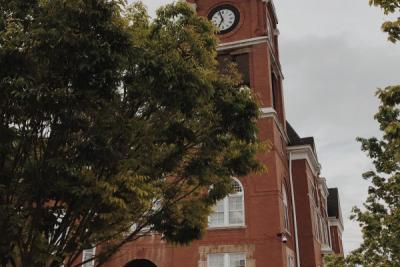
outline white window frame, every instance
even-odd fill
[[[240,181],[236,178],[232,177],[233,182],[239,186],[240,188],[240,192],[233,193],[229,195],[223,199],[218,201],[215,207],[217,207],[217,204],[222,202],[223,204],[223,209],[224,219],[223,223],[219,224],[211,224],[211,215],[210,213],[208,227],[211,228],[232,227],[240,227],[245,225],[245,211],[244,194],[244,190],[243,186]],[[239,196],[241,197],[242,213],[242,222],[240,223],[230,223],[229,220],[229,212],[231,211],[229,205],[229,199],[232,197],[237,197]]]
[[[292,255],[288,255],[287,261],[288,259],[287,266],[290,267],[295,267],[294,261],[295,261],[293,256]]]
[[[287,193],[287,191],[285,185],[282,185],[283,202],[284,214],[284,227],[288,232],[290,229],[290,224],[289,207]]]
[[[96,247],[89,249],[87,249],[83,250],[82,253],[82,262],[83,262],[89,259],[85,257],[88,251],[93,251],[89,254],[93,255],[91,256],[93,259],[93,260],[86,263],[82,265],[82,267],[86,267],[87,264],[91,264],[89,265],[93,267],[95,266],[95,260],[94,258],[96,254],[95,255],[96,251]]]
[[[244,262],[245,263],[244,267],[248,266],[247,265],[246,253],[242,252],[232,252],[228,253],[211,253],[207,255],[207,267],[212,267],[214,266],[210,266],[210,256],[213,255],[219,255],[223,257],[223,267],[232,267],[234,266],[230,266],[230,260],[232,256],[238,255],[243,256]]]

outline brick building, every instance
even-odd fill
[[[125,245],[104,267],[111,267],[267,267],[292,267],[296,266],[309,267],[323,266],[322,258],[324,254],[335,252],[342,253],[341,234],[343,227],[340,215],[340,204],[331,209],[327,205],[333,205],[338,197],[333,197],[327,187],[325,179],[320,177],[320,169],[313,138],[301,138],[286,121],[282,85],[283,77],[279,57],[277,18],[272,0],[188,0],[199,15],[207,17],[220,29],[218,53],[220,60],[227,58],[237,63],[246,84],[253,89],[261,106],[261,116],[258,123],[260,139],[272,141],[273,149],[267,153],[260,155],[260,160],[269,168],[266,173],[249,175],[248,177],[233,178],[235,193],[218,202],[209,219],[209,228],[204,238],[186,247],[176,247],[162,242],[159,235],[149,235],[136,242]],[[84,251],[82,257],[83,261],[95,253],[95,249]],[[84,266],[94,266],[93,261]]]
[[[328,203],[328,216],[331,238],[331,246],[334,253],[343,255],[342,234],[343,230],[344,230],[340,204],[338,189],[336,188],[329,188]]]

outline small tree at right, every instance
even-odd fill
[[[368,190],[368,196],[363,209],[358,208],[354,208],[352,218],[358,221],[361,227],[363,236],[363,241],[359,248],[355,250],[346,258],[346,262],[351,266],[359,264],[365,267],[396,267],[400,266],[400,85],[383,88],[377,91],[377,96],[381,102],[379,109],[374,118],[379,122],[382,138],[357,138],[362,145],[362,150],[366,152],[373,161],[375,170],[367,172],[363,174],[364,178],[371,181],[371,185]],[[400,16],[396,16],[399,18],[391,21],[387,21],[382,24],[382,30],[388,34],[388,40],[394,43],[400,40]],[[381,7],[386,15],[400,13],[400,0],[369,0],[370,4],[376,6]],[[345,265],[340,263],[338,266]]]

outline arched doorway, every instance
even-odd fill
[[[157,267],[154,263],[148,260],[144,259],[138,259],[131,261],[124,265],[124,267]]]

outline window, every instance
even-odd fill
[[[223,199],[217,202],[212,213],[210,214],[209,221],[209,227],[232,226],[238,226],[244,224],[244,206],[243,187],[237,179],[233,178],[232,180],[233,184],[234,192],[230,195]]]
[[[286,189],[284,185],[282,185],[283,190],[283,197],[284,215],[284,223],[285,229],[289,230],[289,211],[287,195]]]
[[[287,266],[290,267],[295,267],[294,261],[294,257],[290,255],[288,257],[288,262]]]
[[[207,267],[246,267],[246,257],[245,253],[220,253],[216,254],[209,254],[208,256],[208,260]]]
[[[237,68],[237,69],[242,76],[242,79],[243,85],[250,86],[250,81],[249,60],[249,54],[247,53],[241,53],[239,54],[232,54],[218,55],[217,59],[219,63],[219,69],[222,74],[227,74],[228,70],[227,66],[231,63],[232,63],[236,64]]]
[[[82,262],[84,262],[90,259],[95,257],[95,248],[93,248],[89,249],[83,250],[82,257]],[[92,260],[87,262],[82,265],[82,267],[93,267],[95,262],[94,259]]]

